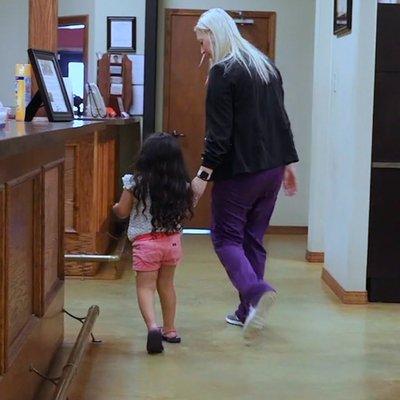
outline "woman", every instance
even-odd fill
[[[267,313],[275,298],[276,291],[264,278],[266,252],[263,246],[263,238],[269,223],[282,182],[287,195],[294,195],[297,191],[297,181],[293,163],[298,161],[289,120],[284,107],[283,98],[282,80],[279,72],[269,59],[241,36],[233,19],[223,9],[211,9],[201,16],[195,28],[197,38],[200,43],[202,56],[208,56],[210,60],[206,106],[206,138],[202,164],[192,184],[196,201],[201,197],[209,180],[215,181],[212,192],[212,223],[211,234],[214,248],[232,283],[239,293],[240,303],[235,313],[226,317],[227,322],[234,325],[244,326],[244,337],[249,338],[255,337],[266,324]]]

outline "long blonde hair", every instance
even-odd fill
[[[251,76],[251,69],[255,70],[258,75],[265,83],[269,83],[271,75],[276,76],[277,74],[275,68],[266,55],[265,55],[249,42],[241,36],[235,22],[223,9],[218,8],[214,8],[207,11],[201,15],[194,29],[196,32],[200,32],[209,35],[211,40],[213,51],[213,57],[211,61],[211,67],[216,64],[225,63],[227,70],[236,61],[246,68]]]

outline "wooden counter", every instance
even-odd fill
[[[0,400],[32,400],[43,380],[29,370],[30,364],[43,373],[47,372],[54,356],[63,340],[64,328],[64,253],[75,250],[87,252],[106,252],[109,244],[110,209],[118,194],[120,176],[132,161],[140,143],[140,125],[136,120],[116,121],[76,121],[68,123],[38,123],[8,122],[5,129],[0,131]],[[95,273],[96,265],[88,265],[84,273]]]
[[[127,120],[106,120],[105,128],[66,142],[65,185],[65,248],[67,253],[108,254],[113,241],[110,232],[112,228],[112,206],[119,196],[122,188],[120,179],[132,163],[135,154],[138,150],[140,145],[140,123],[133,119]],[[95,276],[99,267],[98,263],[85,263],[67,262],[65,268],[66,275],[75,276]]]

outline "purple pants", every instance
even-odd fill
[[[255,306],[266,291],[275,290],[264,279],[266,260],[266,252],[263,246],[263,238],[270,221],[275,205],[278,193],[282,183],[284,167],[250,174],[241,175],[231,179],[214,183],[212,194],[212,220],[211,235],[214,248],[232,283],[239,293],[240,301],[236,314],[240,320],[244,321],[248,313],[250,305]]]

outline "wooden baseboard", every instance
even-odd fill
[[[268,235],[269,234],[282,234],[301,235],[306,235],[308,232],[308,227],[306,226],[270,226],[267,230]]]
[[[367,304],[368,300],[367,291],[346,291],[331,275],[324,267],[323,269],[321,278],[324,282],[333,292],[340,300],[343,304],[354,304],[352,305],[361,304]]]
[[[324,263],[324,252],[312,252],[308,250],[306,252],[306,260],[311,263]]]

